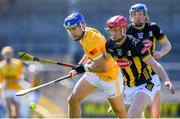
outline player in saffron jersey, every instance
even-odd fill
[[[129,26],[127,33],[128,35],[132,35],[132,36],[141,40],[145,43],[146,47],[150,48],[151,53],[154,58],[157,59],[161,58],[162,57],[167,54],[171,49],[171,45],[169,41],[166,36],[161,29],[156,23],[149,21],[149,18],[146,5],[144,4],[135,4],[131,6],[129,10],[130,17],[129,17],[131,22],[132,22]],[[156,93],[151,107],[150,105],[146,110],[145,116],[148,117],[149,114],[152,114],[148,112],[151,112],[152,109],[152,112],[153,118],[158,118],[160,117],[161,105],[161,98],[160,91],[161,87],[159,84],[159,88]],[[156,44],[157,40],[162,46],[163,47],[159,50],[160,51],[156,50]],[[158,81],[159,83],[160,85],[160,81]]]
[[[6,100],[9,113],[9,117],[11,118],[15,118],[19,117],[24,118],[29,116],[29,112],[28,107],[26,101],[22,97],[18,97],[14,94],[19,90],[24,88],[22,87],[26,87],[26,85],[22,85],[22,81],[21,80],[23,75],[24,69],[24,67],[21,61],[17,59],[13,58],[13,48],[9,46],[6,46],[5,48],[4,46],[1,52],[1,56],[2,54],[3,59],[0,63],[0,79],[2,84],[5,84],[3,85],[4,89],[4,92]]]
[[[69,104],[69,116],[78,118],[81,116],[80,105],[81,101],[86,97],[93,92],[98,88],[101,88],[106,96],[112,108],[118,117],[126,118],[127,116],[124,103],[123,102],[123,97],[122,93],[123,85],[123,78],[119,68],[117,64],[111,56],[111,55],[106,53],[105,46],[106,41],[103,35],[97,30],[93,28],[87,27],[86,26],[83,16],[79,13],[73,13],[67,17],[64,22],[64,26],[68,32],[69,36],[71,36],[74,41],[79,41],[83,49],[85,54],[81,61],[80,62],[70,73],[74,79],[75,75],[76,77],[76,74],[84,73],[84,74],[78,82],[71,93],[68,100]]]
[[[125,87],[124,94],[125,92],[125,104],[129,104],[130,106],[128,112],[128,117],[131,118],[140,118],[142,115],[142,113],[146,107],[152,103],[155,94],[158,89],[159,83],[157,82],[158,76],[153,74],[157,73],[160,77],[164,81],[166,86],[169,88],[171,93],[174,94],[175,90],[173,85],[162,67],[151,55],[148,48],[145,45],[141,40],[136,38],[131,35],[126,35],[127,27],[127,23],[125,17],[118,15],[113,17],[112,17],[107,21],[106,25],[106,29],[109,34],[110,38],[107,42],[106,44],[106,48],[107,52],[111,54],[117,62],[122,69],[123,75],[124,75]]]

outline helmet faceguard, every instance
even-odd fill
[[[150,20],[149,19],[148,13],[147,12],[147,8],[145,4],[134,4],[134,6],[133,4],[129,10],[130,17],[129,15],[129,17],[130,21],[134,23],[134,18],[132,16],[133,13],[136,12],[143,12],[145,17],[146,17],[145,20],[146,21]]]

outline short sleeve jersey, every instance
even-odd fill
[[[154,73],[151,67],[144,62],[144,60],[145,60],[151,55],[148,49],[148,48],[145,47],[144,43],[140,40],[128,35],[126,40],[124,44],[122,46],[118,47],[115,42],[110,39],[108,40],[106,44],[106,48],[107,52],[111,54],[114,58],[120,67],[121,67],[124,77],[125,84],[130,87],[138,86],[142,84],[146,83],[150,81],[153,74]]]
[[[23,69],[23,65],[19,60],[12,58],[14,59],[12,59],[10,64],[7,64],[5,60],[4,62],[4,60],[0,62],[0,82],[5,82],[6,84],[6,89],[16,90],[21,89],[23,88],[18,84],[16,80],[20,80],[20,76]]]
[[[127,33],[128,35],[132,35],[132,36],[141,40],[145,43],[146,47],[150,48],[151,52],[155,52],[154,51],[156,47],[156,41],[159,41],[160,42],[166,39],[167,39],[166,35],[165,35],[160,27],[154,22],[147,22],[146,21],[145,26],[144,28],[140,30],[133,26],[135,25],[131,24],[130,23]]]
[[[111,55],[106,53],[105,45],[106,41],[106,40],[102,34],[97,30],[93,28],[87,27],[86,32],[84,38],[80,40],[80,43],[82,46],[86,56],[90,58],[92,61],[102,57],[104,56],[108,57],[109,60],[107,60],[108,67],[108,71],[105,73],[96,73],[101,79],[108,82],[114,80],[116,80],[118,78],[119,72],[119,68],[117,64],[113,58],[112,59]]]

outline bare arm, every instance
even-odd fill
[[[165,37],[166,38],[161,41],[158,42],[162,45],[162,49],[161,47],[160,51],[155,51],[153,54],[154,58],[157,59],[158,59],[164,56],[169,53],[169,52],[172,48],[170,41]]]
[[[149,57],[145,60],[143,61],[147,64],[150,65],[155,72],[157,74],[158,74],[161,79],[164,80],[166,86],[169,87],[170,90],[173,95],[175,91],[175,90],[173,85],[170,80],[167,74],[161,65],[162,64],[160,64],[151,56]]]
[[[156,73],[157,73],[162,80],[166,81],[170,81],[170,80],[167,75],[165,71],[159,63],[151,56],[147,58],[144,62],[152,67],[152,68],[155,72]]]
[[[90,72],[94,72],[103,73],[107,72],[108,69],[107,60],[103,55],[102,57],[94,61],[93,63],[85,65],[85,68]]]
[[[85,54],[81,60],[80,60],[78,64],[84,64],[88,62],[89,60],[87,56]]]
[[[83,73],[86,71],[90,72],[103,73],[107,72],[108,68],[107,61],[109,59],[104,56],[102,56],[99,58],[90,63],[87,63],[89,60],[85,55],[80,62],[80,64],[75,67],[74,70],[70,71],[70,73],[69,73],[72,77],[73,78],[74,78],[78,75],[76,74]]]
[[[161,42],[159,43],[163,46],[162,47],[160,51],[162,57],[163,56],[167,54],[168,54],[168,53],[172,48],[171,44],[167,38],[166,40],[164,40]]]

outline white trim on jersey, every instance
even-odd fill
[[[101,54],[97,57],[96,58],[92,58],[93,60],[97,60],[104,56],[104,53]]]

